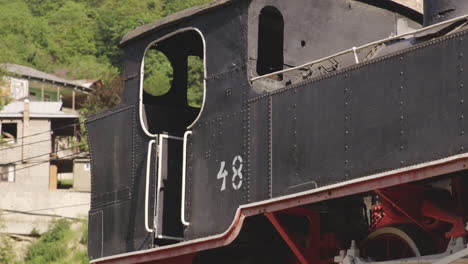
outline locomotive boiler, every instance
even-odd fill
[[[120,105],[89,118],[86,122],[91,153],[92,187],[88,245],[91,263],[320,263],[367,264],[388,261],[403,263],[467,263],[468,192],[468,76],[464,70],[468,64],[468,2],[464,0],[424,0],[424,10],[416,10],[404,4],[412,1],[326,0],[218,0],[206,5],[192,8],[137,28],[124,36],[120,44],[125,53],[124,68],[125,87]],[[161,94],[150,93],[146,80],[150,72],[161,70],[148,67],[153,50],[165,55],[173,71],[169,89]],[[191,62],[193,58],[201,60],[200,105],[190,104]]]

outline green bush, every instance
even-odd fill
[[[63,219],[56,222],[49,231],[43,234],[40,239],[31,245],[28,252],[26,259],[26,263],[43,264],[50,263],[58,260],[65,257],[68,252],[66,238],[71,234],[70,223],[68,220]]]
[[[5,264],[11,264],[15,263],[15,258],[14,254],[12,250],[11,244],[10,242],[5,235],[1,235],[0,233],[0,263]]]
[[[4,235],[0,233],[0,263],[5,264],[11,264],[15,263],[15,256],[12,249],[12,246],[6,235]],[[1,230],[4,226],[4,225],[1,218],[0,219],[0,228]],[[2,213],[0,209],[0,217]]]

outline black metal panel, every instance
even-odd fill
[[[103,214],[102,210],[99,210],[89,214],[89,220],[88,225],[89,225],[88,229],[93,231],[89,232],[88,239],[88,253],[90,260],[102,257],[103,255]]]
[[[256,68],[258,37],[258,20],[260,12],[265,6],[273,6],[283,14],[285,27],[284,32],[284,57],[285,69],[290,65],[297,66],[350,48],[354,46],[358,46],[397,34],[397,20],[404,18],[392,11],[371,5],[386,6],[380,2],[388,1],[364,1],[368,4],[353,0],[337,0],[333,1],[327,0],[258,0],[251,2],[249,9],[249,38],[248,43],[249,59],[249,76],[257,76]],[[401,9],[401,15],[405,14],[405,9]]]
[[[277,196],[340,182],[360,177],[446,157],[463,152],[467,140],[464,135],[466,126],[463,122],[465,107],[463,91],[463,68],[462,35],[436,41],[431,45],[422,45],[402,53],[387,57],[320,79],[280,90],[269,95],[273,100],[273,194]],[[327,140],[315,139],[316,133]]]
[[[233,221],[235,212],[238,206],[248,201],[249,189],[248,177],[245,173],[246,167],[246,161],[243,146],[243,132],[242,128],[243,116],[241,112],[237,112],[208,121],[199,124],[193,131],[188,149],[188,170],[187,179],[190,196],[186,197],[190,204],[187,219],[190,223],[185,232],[186,239],[192,239],[224,232]],[[234,177],[233,161],[239,156],[242,160],[242,184],[239,184],[239,175]],[[234,167],[237,171],[240,167],[240,163],[238,159]],[[233,186],[241,188],[237,189]]]
[[[344,135],[343,131],[344,119],[343,111],[344,105],[343,78],[334,78],[295,87],[287,88],[287,91],[273,95],[273,196],[277,197],[281,195],[293,193],[318,187],[333,181],[343,175],[344,164],[343,159]]]
[[[153,242],[151,234],[146,231],[144,225],[144,203],[147,148],[149,139],[142,130],[137,128],[138,120],[138,114],[134,105],[125,107],[119,107],[88,119],[87,123],[88,137],[91,150],[92,182],[92,194],[90,215],[100,212],[102,220],[100,224],[99,218],[93,216],[94,220],[90,221],[90,230],[102,230],[102,235],[90,236],[89,245],[102,245],[100,250],[90,249],[90,258],[102,257],[121,253],[149,248]],[[150,171],[151,175],[156,175],[154,160]],[[153,202],[148,207],[149,213],[154,211]],[[154,201],[154,191],[149,194],[149,200]],[[155,180],[152,176],[150,183],[154,190]],[[153,223],[152,213],[147,222]]]
[[[464,0],[424,0],[424,25],[427,26],[455,18],[459,16],[465,15],[468,11],[468,1]]]
[[[385,171],[399,166],[398,157],[400,153],[400,121],[401,82],[401,63],[397,56],[365,67],[360,67],[343,75],[348,80],[342,87],[345,95],[344,106],[344,117],[345,127],[343,133],[345,137],[344,149],[346,158],[344,162],[346,170],[343,180]]]
[[[402,161],[411,164],[437,159],[460,153],[462,140],[460,133],[459,124],[461,116],[458,109],[461,103],[456,82],[459,74],[457,63],[457,40],[453,39],[449,41],[440,42],[405,55],[403,59],[406,67],[402,72],[404,76],[404,96],[402,102],[403,114],[406,120],[401,133],[405,133],[404,137],[406,149],[401,156]]]
[[[129,154],[133,155],[134,141],[133,136],[135,124],[134,125],[135,108],[132,106],[116,110],[111,110],[109,114],[89,119],[87,123],[88,134],[90,141],[92,158],[91,163],[93,174],[91,187],[92,191],[91,204],[92,209],[130,198],[133,185],[133,165],[129,160]],[[111,128],[107,133],[104,138],[102,132],[106,131]]]
[[[250,155],[248,157],[248,161],[250,165],[250,196],[253,201],[265,200],[272,197],[272,149],[273,151],[272,140],[273,134],[271,130],[272,122],[272,100],[269,96],[253,102],[249,105],[249,117],[247,123],[249,138]]]
[[[242,3],[232,3],[204,16],[190,22],[190,25],[197,27],[203,32],[206,41],[207,73],[208,77],[219,75],[223,73],[231,71],[244,66],[246,57],[245,52],[246,39],[242,24],[243,16],[242,9],[243,11]]]
[[[241,111],[244,97],[245,90],[248,89],[247,83],[245,79],[245,71],[238,70],[226,74],[225,78],[213,78],[206,80],[207,84],[206,95],[208,99],[205,103],[203,111],[201,116],[202,118],[201,122],[218,118],[220,116],[225,116],[235,112]]]

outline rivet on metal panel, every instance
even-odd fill
[[[403,164],[401,165],[405,164],[405,161],[400,161],[400,164]]]
[[[463,131],[461,131],[461,135],[464,135],[466,133]]]
[[[464,102],[463,98],[461,101],[460,99],[460,104],[463,104]]]
[[[345,145],[345,150],[348,150],[349,149],[348,145]]]
[[[350,162],[347,160],[345,160],[345,164],[348,164]]]
[[[459,148],[461,149],[459,150],[464,151],[464,147],[463,146]]]
[[[404,146],[400,146],[400,150],[404,150]]]
[[[465,87],[464,86],[464,84],[462,83],[458,86],[461,88]]]

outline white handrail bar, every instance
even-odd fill
[[[187,153],[187,146],[188,136],[192,134],[192,131],[186,131],[184,135],[183,148],[183,154],[182,175],[182,188],[181,209],[181,221],[183,225],[188,226],[191,224],[185,220],[185,201],[186,181],[186,173]]]
[[[251,82],[270,77],[276,75],[281,74],[300,69],[305,68],[324,61],[349,53],[353,52],[355,53],[363,49],[380,44],[390,41],[400,39],[404,37],[413,35],[435,28],[456,22],[464,19],[468,19],[468,15],[465,15],[436,24],[416,30],[399,35],[395,36],[369,43],[359,47],[354,47],[350,49],[337,53],[333,55],[322,58],[302,65],[287,69],[279,71],[252,78],[251,77]]]
[[[156,142],[156,140],[150,140],[148,144],[147,162],[146,173],[146,177],[145,196],[145,227],[146,231],[150,233],[154,232],[154,229],[149,228],[148,217],[148,213],[149,193],[149,186],[151,167],[151,159],[152,147]]]

